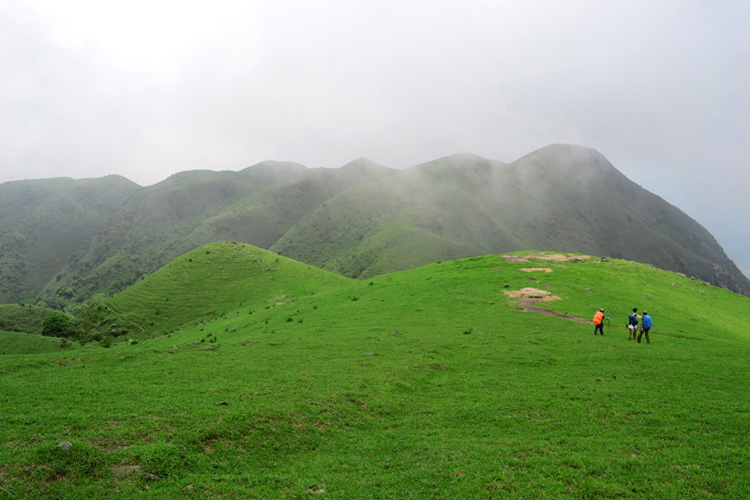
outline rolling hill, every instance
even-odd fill
[[[110,349],[77,347],[60,352],[0,356],[0,380],[4,409],[0,417],[0,466],[0,491],[12,498],[94,497],[325,498],[744,498],[750,494],[746,465],[750,458],[748,336],[749,298],[645,264],[573,254],[520,252],[448,261],[355,281],[242,244],[223,243],[204,247],[182,256],[127,291],[102,301],[83,321],[112,341]],[[648,310],[655,319],[650,344],[629,341],[624,326],[631,307]],[[594,337],[589,317],[601,306],[611,318],[602,337]],[[128,334],[112,336],[103,315],[131,325]]]
[[[167,331],[174,331],[183,326],[213,320],[248,305],[244,313],[251,316],[254,307],[287,304],[305,296],[351,281],[345,277],[306,265],[247,244],[223,242],[211,244],[192,250],[126,290],[84,312],[80,317],[85,335],[98,337],[127,335],[134,338],[143,338]]]

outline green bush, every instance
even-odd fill
[[[75,327],[75,321],[69,316],[63,313],[53,313],[44,320],[42,328],[42,334],[46,336],[61,337],[66,338],[74,336],[76,332]]]

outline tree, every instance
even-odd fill
[[[65,338],[75,336],[75,321],[69,316],[63,313],[53,313],[44,320],[42,328],[42,334],[46,336],[61,337]]]

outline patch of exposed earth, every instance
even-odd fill
[[[562,299],[559,297],[554,295],[550,292],[531,287],[527,287],[517,291],[505,290],[504,294],[512,298],[518,299],[519,304],[523,304],[552,301]]]
[[[561,297],[554,295],[550,292],[531,287],[527,287],[517,291],[505,290],[504,294],[518,301],[518,310],[525,312],[530,312],[567,319],[580,323],[590,323],[590,320],[559,312],[543,308],[536,306],[537,303],[561,300]]]
[[[516,255],[501,255],[506,261],[506,263],[529,263],[533,259],[559,262],[588,260],[592,257],[584,255],[573,255],[567,256],[562,254],[548,253],[540,253],[538,254]]]
[[[118,465],[112,466],[112,469],[115,474],[125,476],[123,475],[128,475],[134,472],[140,472],[141,469],[139,465],[129,465],[125,464],[123,465]]]

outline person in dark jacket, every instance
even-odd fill
[[[650,343],[649,331],[653,328],[653,322],[651,316],[644,309],[641,326],[641,331],[638,336],[637,341],[639,344],[641,341],[641,337],[645,334],[646,339],[647,343],[651,344]]]
[[[627,327],[629,333],[628,340],[636,340],[640,316],[637,313],[637,308],[633,308],[633,313],[629,315]]]

